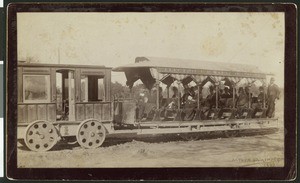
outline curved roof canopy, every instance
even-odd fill
[[[121,71],[125,72],[127,79],[127,85],[131,87],[136,80],[141,79],[148,89],[152,88],[154,84],[156,79],[157,79],[168,85],[169,85],[175,80],[184,81],[182,82],[194,80],[198,84],[209,78],[215,82],[217,82],[225,78],[230,80],[235,83],[239,81],[243,78],[246,78],[250,83],[256,80],[260,80],[264,81],[267,75],[260,71],[257,67],[252,65],[229,63],[213,62],[193,60],[179,59],[164,58],[150,57],[137,57],[134,63],[114,68],[113,67],[113,71]]]

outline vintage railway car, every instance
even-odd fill
[[[259,106],[254,108],[250,99],[250,93],[247,93],[248,103],[242,107],[237,106],[236,84],[244,79],[250,84],[256,81],[260,81],[264,89],[266,82],[266,75],[255,67],[246,65],[174,59],[147,57],[137,57],[135,63],[115,68],[100,66],[22,63],[18,63],[18,140],[23,140],[28,148],[33,151],[46,151],[51,149],[57,142],[66,137],[76,136],[77,141],[83,148],[99,148],[106,138],[112,135],[127,134],[139,135],[144,134],[179,134],[187,140],[194,140],[198,138],[200,133],[215,132],[224,132],[227,136],[236,135],[239,131],[248,130],[278,130],[278,119],[266,117],[265,91]],[[155,99],[140,102],[139,99],[129,98],[111,98],[111,74],[112,70],[118,72],[125,72],[128,87],[132,87],[137,80],[141,80],[147,89],[152,92],[150,96]],[[191,103],[184,103],[181,91],[170,97],[170,89],[175,82],[177,86],[186,86],[191,82],[197,84],[193,87],[196,91]],[[208,81],[214,86],[214,95],[209,107],[205,106],[201,100],[201,90]],[[226,100],[229,105],[225,106],[219,102],[221,97],[220,88],[220,83],[227,83],[232,95]],[[166,96],[161,95],[160,83],[166,86]],[[171,103],[175,106],[171,107]]]

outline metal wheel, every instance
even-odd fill
[[[180,134],[180,137],[184,139],[184,140],[191,141],[195,141],[200,139],[200,137],[199,133],[183,133],[185,134]]]
[[[79,144],[84,148],[97,148],[101,146],[105,139],[106,135],[106,130],[105,128],[100,121],[93,119],[89,119],[84,121],[78,126],[78,129],[76,137]]]
[[[51,149],[57,142],[59,138],[57,131],[57,130],[54,125],[49,122],[43,120],[39,120],[32,123],[27,127],[25,136],[24,140],[26,145],[30,150],[35,151],[47,151]]]

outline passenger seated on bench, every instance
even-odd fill
[[[179,97],[178,92],[177,86],[176,88],[175,86],[173,87],[172,88],[173,93],[171,102],[167,105],[167,109],[177,109],[178,107],[178,95]]]
[[[178,96],[178,91],[177,87],[173,86],[175,87],[172,87],[173,94],[172,97],[173,99],[178,98],[179,94]]]
[[[256,94],[251,95],[253,96],[251,99],[251,108],[254,109],[261,109],[263,106],[264,94],[263,87],[259,87],[258,91],[259,93],[255,95]]]
[[[210,86],[209,89],[210,94],[208,95],[204,101],[204,107],[202,109],[203,114],[206,116],[207,116],[210,110],[215,107],[216,101],[216,92],[214,87],[212,86]]]
[[[225,98],[226,99],[225,108],[232,108],[233,106],[233,95],[229,87],[227,86],[226,85],[224,89],[224,93],[222,97],[223,98]]]
[[[191,87],[189,91],[189,95],[188,95],[186,103],[184,107],[187,108],[193,108],[197,106],[198,92],[198,90],[193,87]]]
[[[142,121],[143,118],[149,118],[153,117],[154,113],[155,113],[156,105],[156,88],[153,88],[149,94],[148,90],[142,90],[139,95],[137,106],[137,117],[138,121]]]
[[[178,91],[177,87],[173,86],[175,87],[172,87],[173,94],[171,100],[169,100],[169,102],[166,107],[165,110],[166,108],[165,113],[165,118],[167,118],[174,117],[178,108]]]
[[[224,97],[225,91],[221,89],[219,91],[219,96],[218,94],[219,98],[218,96],[219,102],[218,100],[219,106],[220,108],[224,108],[226,104],[227,99],[228,98]]]
[[[239,108],[243,107],[247,107],[248,105],[248,97],[245,92],[243,88],[241,87],[240,86],[238,93],[237,101],[236,102],[236,106]]]
[[[166,104],[163,102],[166,101],[162,99],[164,99],[163,96],[162,92],[163,93],[162,87],[159,87],[159,104],[160,108],[165,107]]]
[[[263,106],[265,95],[264,89],[261,85],[261,87],[259,87],[259,94],[257,98],[257,102],[258,102],[260,108],[264,107]]]
[[[137,110],[138,116],[137,116],[138,121],[141,121],[143,118],[145,113],[146,103],[147,103],[149,99],[147,95],[145,94],[147,94],[146,90],[141,90],[139,96],[137,103]]]
[[[228,86],[225,86],[223,94],[220,96],[223,98],[227,98],[225,99],[232,98],[233,97],[232,93],[230,91]]]
[[[181,98],[181,106],[184,106],[185,105],[189,95],[190,95],[188,86],[184,86],[184,93],[182,97]]]
[[[216,91],[214,87],[212,86],[210,86],[209,90],[210,88],[210,93],[207,97],[207,99],[206,99],[208,103],[206,104],[208,104],[210,109],[215,107],[216,105]]]
[[[264,89],[261,85],[261,87],[259,87],[259,93],[257,97],[256,96],[256,100],[253,99],[252,102],[253,102],[252,107],[253,111],[252,118],[258,118],[262,116],[263,114],[263,108],[264,104],[263,106],[264,98]]]
[[[248,106],[248,101],[249,103],[248,97],[245,92],[245,90],[241,87],[240,86],[238,93],[237,102],[236,100],[237,113],[238,117],[241,117],[242,115],[243,110],[247,108]]]

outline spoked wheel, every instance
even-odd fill
[[[195,141],[200,139],[200,134],[198,133],[183,133],[185,134],[180,134],[180,137],[185,140],[190,141]]]
[[[25,141],[26,145],[30,150],[35,151],[47,151],[51,149],[57,142],[59,138],[57,131],[57,130],[54,125],[49,122],[41,120],[39,120],[32,123],[27,127],[25,137]]]
[[[106,130],[102,123],[97,120],[91,119],[83,121],[80,125],[79,125],[76,137],[79,144],[84,148],[97,148],[101,146],[105,139],[106,135]]]

